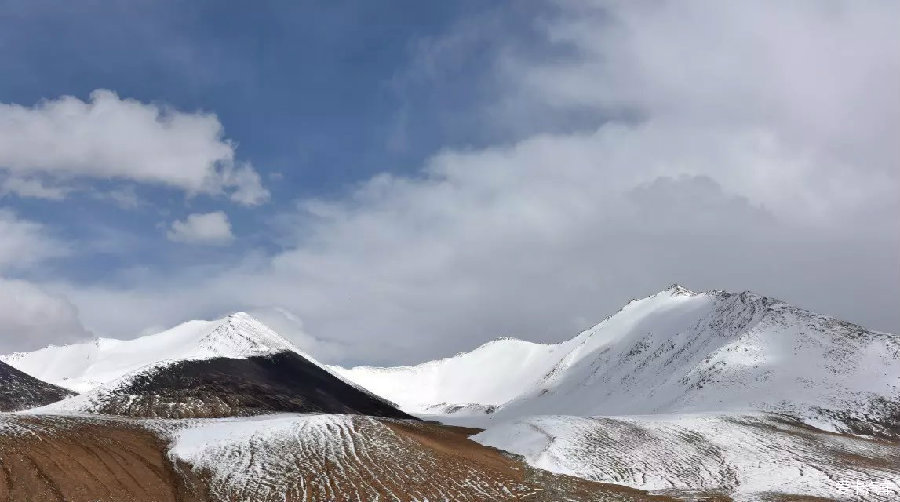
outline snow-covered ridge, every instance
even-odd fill
[[[506,403],[539,384],[594,331],[611,319],[614,315],[570,340],[554,344],[542,344],[509,337],[503,337],[485,343],[469,352],[459,352],[453,356],[413,365],[390,367],[360,366],[349,368],[330,366],[332,371],[397,404],[407,412],[426,415],[439,414],[442,409],[464,410],[474,408],[493,409]],[[691,297],[697,295],[676,283],[665,290],[648,298],[630,301],[619,313],[630,309],[634,304],[647,302],[659,298]]]
[[[424,415],[441,414],[442,410],[494,409],[539,386],[548,378],[552,377],[567,360],[577,357],[577,350],[586,344],[593,334],[614,318],[637,308],[651,308],[680,297],[688,298],[700,295],[674,284],[661,292],[647,298],[630,300],[624,307],[595,326],[582,332],[572,339],[560,343],[542,344],[509,337],[505,337],[490,341],[469,352],[460,352],[450,357],[429,361],[416,365],[389,367],[359,366],[348,368],[332,366],[333,371],[358,384],[396,403],[407,412]]]
[[[163,332],[130,340],[99,338],[92,341],[62,346],[51,346],[32,352],[22,352],[0,356],[0,360],[41,380],[78,392],[85,392],[133,373],[175,361],[212,359],[220,357],[238,359],[269,355],[287,351],[299,352],[294,345],[246,313],[240,312],[215,321],[189,321]]]
[[[519,395],[523,387],[537,382],[541,375],[541,370],[549,370],[554,362],[564,354],[561,346],[540,344],[511,338],[503,338],[486,343],[470,352],[413,366],[390,367],[386,368],[360,366],[348,369],[334,366],[330,369],[344,377],[397,404],[406,411],[423,414],[434,413],[445,407],[463,407],[474,403],[486,407],[501,405]]]
[[[497,425],[473,437],[478,442],[523,456],[530,465],[557,473],[647,490],[719,491],[727,493],[739,501],[771,500],[763,495],[775,492],[849,500],[872,501],[898,500],[900,496],[900,443],[885,441],[875,441],[862,437],[827,434],[772,415],[679,414],[609,417],[537,416]]]
[[[676,285],[649,297],[630,302],[617,313],[571,339],[557,344],[536,344],[515,340],[502,340],[453,357],[407,367],[338,369],[344,376],[400,405],[408,412],[422,414],[453,414],[457,409],[476,418],[457,422],[484,425],[526,416],[548,414],[592,416],[761,410],[787,412],[812,420],[829,420],[836,417],[871,420],[887,417],[900,398],[900,339],[895,335],[875,332],[750,292],[734,293],[719,291],[695,293]],[[452,421],[460,416],[442,418]]]

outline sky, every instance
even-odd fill
[[[677,283],[694,290],[749,290],[882,331],[900,333],[900,1],[635,1],[277,2],[93,1],[74,3],[1,0],[0,10],[0,353],[98,337],[133,338],[191,320],[247,310],[326,363],[406,364],[451,355],[504,335],[545,342],[568,339],[626,304]]]

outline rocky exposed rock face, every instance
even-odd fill
[[[116,382],[54,406],[61,410],[138,417],[165,418],[198,418],[243,416],[282,412],[303,413],[343,413],[398,418],[413,418],[386,401],[339,379],[326,370],[294,352],[281,353],[240,359],[218,358],[194,361],[182,361],[161,365],[127,376]]]
[[[0,411],[15,411],[50,404],[75,394],[64,389],[37,379],[18,370],[0,361]]]

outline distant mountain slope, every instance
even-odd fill
[[[29,354],[15,354],[7,359],[40,374],[47,374],[73,387],[82,388],[100,382],[81,394],[32,411],[42,413],[97,413],[138,417],[180,418],[238,416],[277,412],[355,413],[398,418],[411,418],[388,402],[344,380],[299,351],[275,332],[246,314],[239,313],[218,321],[193,321],[164,332],[129,341],[101,340],[96,343],[47,348]],[[56,364],[55,368],[44,368],[41,364]]]
[[[49,404],[73,395],[73,393],[60,387],[41,381],[4,363],[0,362],[0,411],[15,411]]]
[[[385,368],[362,366],[352,368],[330,367],[333,371],[379,395],[386,396],[407,412],[424,414],[469,408],[478,414],[493,409],[513,399],[526,390],[538,386],[542,378],[566,353],[566,344],[546,345],[509,338],[504,338],[489,342],[470,352],[413,366],[389,367]]]
[[[747,411],[762,410],[786,412],[844,429],[895,435],[900,418],[900,337],[876,332],[748,292],[738,294],[719,291],[695,293],[675,285],[655,295],[632,302],[596,326],[561,344],[539,345],[505,340],[447,359],[404,368],[355,368],[338,372],[415,413],[470,414],[483,424],[533,415],[548,414],[603,416],[712,411]],[[486,372],[483,382],[489,393],[472,382],[473,376]]]

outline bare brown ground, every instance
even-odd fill
[[[55,417],[3,416],[0,430],[0,502],[130,502],[187,502],[194,499],[186,497],[166,458],[164,445],[153,433],[124,422]]]

